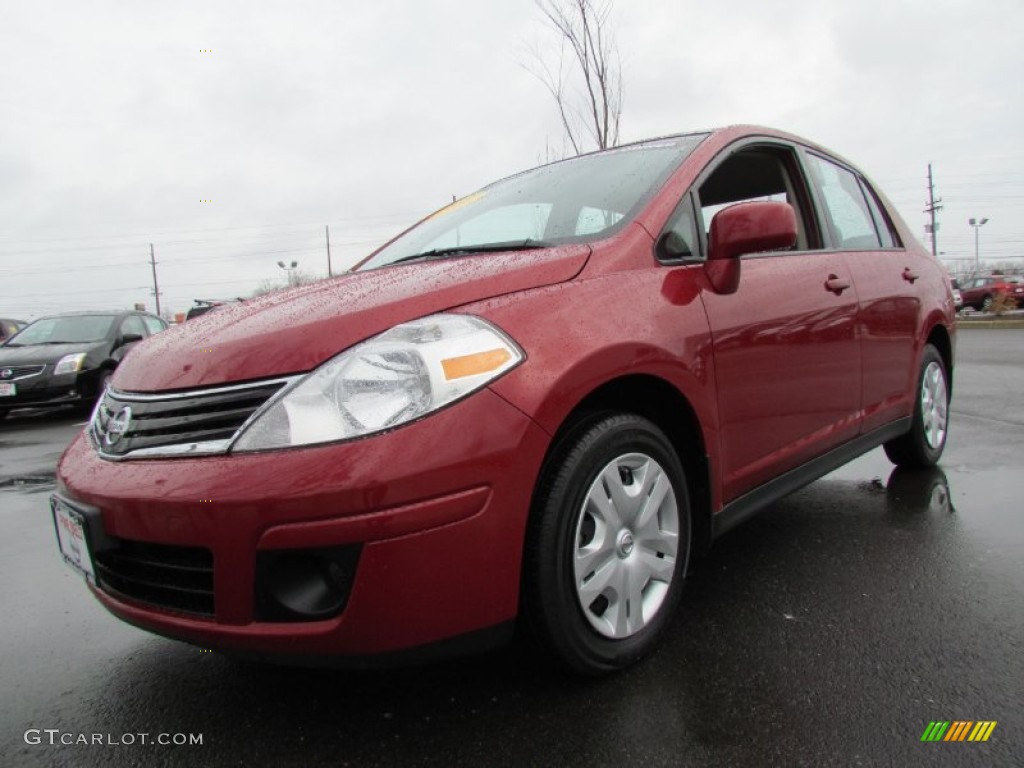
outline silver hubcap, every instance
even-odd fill
[[[605,466],[591,485],[578,516],[575,533],[574,582],[578,600],[590,624],[605,637],[621,639],[634,635],[653,619],[664,601],[674,574],[679,539],[679,511],[673,488],[663,468],[651,456],[631,452],[617,458]]]
[[[923,376],[921,390],[921,407],[924,435],[930,448],[936,449],[942,446],[945,440],[947,424],[947,406],[948,396],[945,378],[942,368],[938,363],[933,361],[928,364]]]

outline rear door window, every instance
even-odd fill
[[[881,248],[881,241],[862,189],[855,174],[819,156],[807,153],[811,175],[821,195],[827,225],[831,231],[835,248],[850,250],[869,250]]]
[[[140,317],[136,315],[132,315],[124,319],[121,325],[121,335],[132,334],[136,334],[145,338],[148,334],[145,326]]]

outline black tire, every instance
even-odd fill
[[[526,541],[523,570],[523,614],[541,651],[575,672],[597,675],[625,667],[648,654],[671,619],[681,593],[690,551],[690,507],[684,471],[670,441],[651,421],[632,414],[597,414],[574,427],[554,448],[536,490]],[[593,552],[594,570],[581,578],[576,574],[577,554]],[[596,586],[604,589],[591,601],[589,590]],[[619,528],[614,523],[620,512],[625,521]],[[648,510],[650,498],[658,498],[656,507]],[[619,573],[620,581],[608,576]]]
[[[104,369],[100,374],[97,384],[96,394],[93,402],[90,406],[90,410],[101,400],[113,376],[113,369]]]
[[[104,393],[113,375],[113,369],[102,369],[96,379],[95,390],[92,397],[86,397],[78,404],[74,407],[74,411],[87,417],[93,413],[95,408],[102,399]]]
[[[4,420],[7,416],[9,412],[9,409],[0,409],[0,421]]]
[[[945,364],[937,349],[929,343],[924,349],[920,369],[916,378],[915,401],[911,428],[909,432],[884,444],[884,450],[891,461],[899,467],[922,468],[935,465],[941,456],[948,436],[948,409],[951,391]],[[941,387],[938,380],[934,379],[935,374],[941,378]],[[941,417],[941,431],[936,422]]]

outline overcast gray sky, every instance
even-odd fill
[[[59,310],[153,305],[148,243],[155,245],[164,307],[183,312],[196,298],[245,295],[267,280],[285,281],[277,260],[296,260],[304,273],[327,274],[323,225],[330,225],[335,269],[346,267],[414,219],[497,178],[543,162],[546,147],[561,144],[557,113],[542,85],[520,65],[530,47],[552,48],[538,11],[530,0],[412,0],[252,2],[11,2],[0,4],[0,316],[28,318]],[[623,141],[735,123],[757,123],[792,131],[837,151],[876,180],[915,230],[923,234],[927,163],[932,162],[941,198],[939,247],[948,258],[973,257],[974,237],[968,217],[990,218],[980,233],[982,258],[1024,257],[1024,3],[1019,0],[785,0],[658,1],[618,0],[614,20],[624,71]]]

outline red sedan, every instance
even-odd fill
[[[145,341],[119,368],[93,420],[62,456],[52,507],[61,551],[111,613],[137,626],[209,648],[283,660],[365,663],[464,651],[504,641],[517,621],[525,623],[540,646],[570,668],[594,674],[627,665],[649,651],[673,617],[691,553],[774,501],[878,445],[902,466],[936,463],[945,445],[954,353],[954,306],[948,278],[877,189],[851,164],[809,142],[764,128],[734,127],[652,140],[546,165],[499,181],[429,216],[338,278],[224,308]]]
[[[1024,285],[1017,278],[994,275],[974,278],[965,282],[962,286],[961,291],[964,306],[968,306],[980,311],[988,311],[995,299],[1001,296],[1013,299],[1017,307],[1024,307]]]

